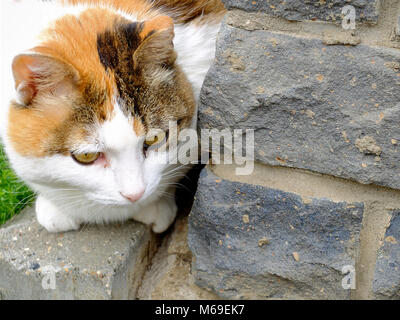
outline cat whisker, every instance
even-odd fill
[[[32,200],[36,195],[34,194],[32,194],[24,198],[16,204],[15,205],[12,209],[10,213],[11,214],[13,214],[15,210],[19,205],[24,206],[25,206],[32,201]]]
[[[87,229],[89,227],[90,223],[88,222],[84,223],[83,224],[82,222],[81,227],[79,231],[80,233]],[[88,217],[89,215],[89,219],[87,220],[91,220],[96,214],[96,212],[94,211],[90,211]],[[105,206],[104,204],[100,209],[101,210],[103,210]],[[93,207],[94,207],[94,203],[90,205],[92,206]],[[88,207],[90,208],[90,206]]]
[[[182,165],[180,165],[171,169],[171,170],[164,172],[162,173],[166,175],[177,171],[181,169],[186,166],[188,165],[184,164]]]

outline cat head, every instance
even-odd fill
[[[68,188],[80,190],[89,199],[103,204],[129,205],[133,202],[140,202],[152,196],[160,187],[168,185],[162,181],[168,164],[153,160],[161,144],[166,145],[170,137],[168,130],[170,121],[177,121],[178,131],[190,126],[194,117],[195,103],[191,86],[176,62],[176,53],[173,46],[174,26],[172,19],[164,15],[144,22],[131,22],[104,9],[89,9],[78,17],[68,15],[58,20],[41,35],[43,42],[28,53],[16,56],[12,65],[17,98],[11,102],[8,121],[8,135],[12,164],[19,175],[39,191]]]

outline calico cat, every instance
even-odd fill
[[[169,152],[171,148],[160,148],[170,145],[171,134],[168,130],[171,123],[176,122],[175,135],[186,128],[196,128],[197,100],[204,77],[214,58],[216,37],[225,10],[220,0],[109,0],[58,0],[50,1],[28,0],[1,0],[1,134],[10,163],[18,175],[37,193],[36,210],[38,222],[50,232],[74,230],[87,223],[106,223],[134,219],[152,226],[153,232],[164,232],[174,220],[177,210],[174,198],[174,186],[188,167],[184,165],[155,161],[157,155]]]

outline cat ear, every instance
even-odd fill
[[[135,67],[141,68],[150,65],[168,66],[174,63],[176,59],[176,55],[173,44],[174,32],[174,24],[172,19],[167,16],[161,16],[145,22],[139,35],[142,40],[142,42],[133,54],[134,63]]]
[[[15,88],[17,92],[17,102],[22,105],[29,106],[37,94],[42,90],[46,90],[60,94],[64,93],[72,88],[71,83],[77,82],[78,76],[77,72],[73,70],[70,66],[54,58],[38,54],[22,54],[15,57],[12,64],[12,69],[15,82]]]

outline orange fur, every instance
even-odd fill
[[[145,39],[151,32],[156,31],[160,31],[169,29],[173,29],[173,21],[170,17],[166,16],[159,16],[144,23],[143,28],[140,34],[141,39]]]
[[[141,120],[137,117],[135,117],[133,123],[134,130],[137,136],[141,136],[145,134],[146,132],[145,128]]]
[[[11,107],[9,113],[9,119],[8,136],[16,151],[23,156],[27,156],[42,157],[47,155],[48,151],[47,147],[52,134],[71,114],[71,110],[68,108],[62,108],[58,105],[56,106],[49,104],[44,108],[37,109],[35,108],[25,108]]]
[[[106,73],[98,58],[97,49],[97,34],[111,28],[119,18],[105,9],[92,9],[86,11],[80,16],[79,21],[76,17],[67,16],[57,21],[53,28],[46,30],[42,37],[46,40],[41,46],[34,48],[35,52],[54,57],[70,64],[77,70],[80,76],[80,88],[81,92],[86,91],[88,86],[93,86],[93,90],[106,91],[108,96],[112,96],[114,81],[112,75]]]

